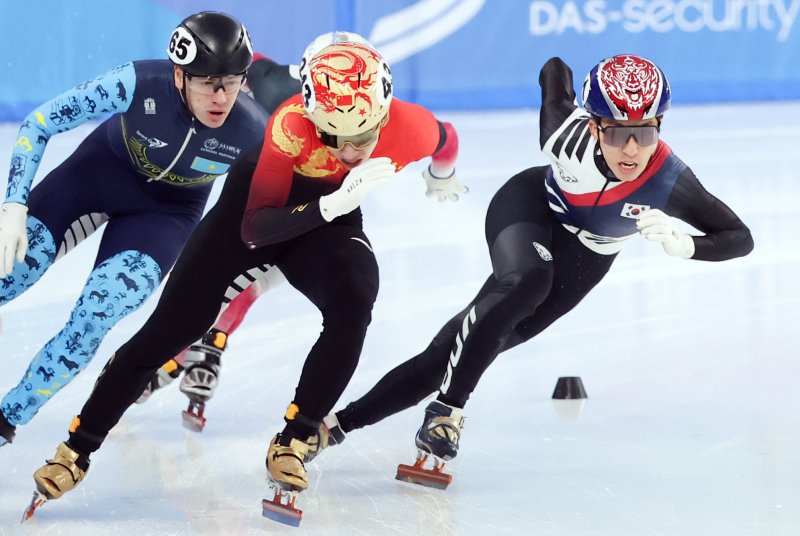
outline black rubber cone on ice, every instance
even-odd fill
[[[586,399],[587,395],[582,381],[580,377],[559,377],[552,398],[555,399]]]

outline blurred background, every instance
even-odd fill
[[[538,68],[550,57],[558,54],[572,66],[578,85],[587,71],[603,57],[631,51],[656,61],[674,86],[673,99],[676,104],[800,99],[800,65],[795,56],[800,47],[797,19],[800,0],[383,0],[379,2],[364,0],[133,0],[115,4],[93,0],[43,0],[25,3],[8,1],[0,3],[3,75],[0,79],[0,121],[18,121],[34,106],[117,65],[135,59],[166,58],[165,48],[171,31],[186,15],[203,10],[225,11],[239,18],[249,28],[256,50],[282,63],[297,63],[306,45],[317,35],[336,29],[355,31],[370,39],[391,63],[398,96],[436,110],[461,110],[539,107]]]

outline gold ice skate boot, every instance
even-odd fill
[[[48,460],[46,464],[35,471],[34,478],[38,491],[49,499],[58,499],[65,493],[76,487],[84,478],[88,470],[89,460],[70,448],[66,443],[62,442],[58,447],[55,456]]]
[[[282,489],[286,491],[303,491],[308,487],[307,472],[304,466],[304,461],[308,453],[309,446],[298,439],[278,433],[270,444],[267,455],[266,463],[269,476],[272,481]]]

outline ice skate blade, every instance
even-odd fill
[[[206,423],[206,419],[204,416],[204,404],[194,404],[190,402],[189,407],[182,412],[182,421],[184,428],[197,433],[202,432]]]
[[[277,522],[295,527],[299,527],[302,517],[303,512],[294,507],[296,497],[289,498],[287,503],[280,502],[284,495],[277,493],[272,500],[262,499],[262,516]]]
[[[444,490],[447,488],[452,481],[452,475],[447,474],[442,472],[443,465],[438,469],[425,469],[421,466],[424,460],[416,463],[412,466],[403,464],[399,464],[397,470],[396,479],[401,481]]]
[[[23,514],[20,524],[24,523],[33,517],[36,509],[49,500],[44,494],[37,490],[33,492],[33,496],[31,501],[29,505]]]
[[[184,410],[182,413],[182,423],[185,428],[193,432],[199,433],[203,431],[206,421],[206,419],[197,416],[189,412]]]

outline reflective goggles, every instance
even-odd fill
[[[628,126],[617,125],[603,126],[597,124],[597,128],[603,135],[603,141],[610,146],[620,148],[624,147],[632,137],[637,144],[642,147],[650,146],[658,142],[660,126],[656,125]]]
[[[374,143],[378,137],[380,129],[380,123],[372,129],[362,133],[350,136],[343,136],[331,134],[323,131],[317,128],[317,133],[322,143],[328,147],[341,150],[348,143],[357,149],[362,149]]]
[[[221,89],[227,94],[233,94],[242,87],[245,79],[245,73],[214,77],[199,76],[188,73],[185,74],[187,85],[192,91],[202,95],[213,95]]]

